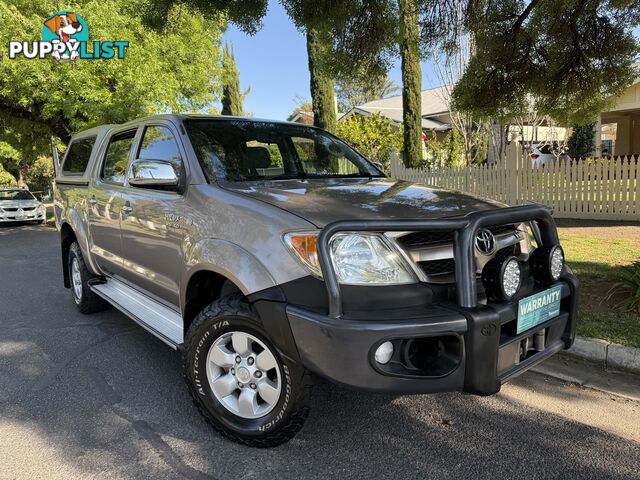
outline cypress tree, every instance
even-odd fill
[[[331,132],[335,132],[337,123],[335,107],[335,98],[334,81],[332,77],[326,73],[326,70],[323,64],[323,56],[325,52],[327,43],[329,41],[328,34],[320,31],[314,28],[309,27],[306,33],[308,60],[310,79],[310,89],[312,100],[314,119],[314,126],[322,128]]]
[[[227,44],[224,49],[222,61],[223,73],[222,115],[239,116],[243,115],[242,99],[243,97],[240,91],[240,84],[239,73],[236,64],[234,55]]]
[[[422,81],[419,48],[420,32],[417,0],[399,0],[401,69],[403,86],[402,90],[403,104],[403,125],[404,145],[403,156],[404,164],[408,167],[420,165],[422,159],[422,129],[421,106],[421,85]]]

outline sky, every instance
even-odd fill
[[[282,120],[286,119],[297,105],[294,99],[298,96],[310,101],[308,68],[305,39],[303,34],[296,29],[283,8],[278,2],[270,1],[268,13],[264,19],[262,29],[253,36],[248,36],[231,25],[223,37],[233,46],[242,89],[251,88],[250,93],[245,99],[243,106],[245,110],[255,117]],[[388,74],[397,84],[402,85],[399,58]],[[423,64],[423,90],[437,85],[437,79],[425,77],[425,69]]]

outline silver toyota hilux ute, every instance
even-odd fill
[[[228,438],[251,446],[268,447],[288,441],[300,430],[308,413],[313,374],[356,389],[403,394],[460,391],[484,396],[498,392],[503,383],[573,343],[576,328],[578,284],[565,260],[550,211],[539,205],[509,207],[482,198],[391,179],[347,144],[321,129],[298,124],[241,118],[188,115],[163,115],[86,130],[73,137],[56,171],[54,211],[60,235],[64,281],[81,313],[92,313],[112,305],[183,355],[184,378],[204,418]]]

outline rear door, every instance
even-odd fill
[[[124,206],[129,211],[123,214],[122,227],[122,234],[125,280],[166,304],[175,307],[179,307],[179,280],[182,273],[184,241],[192,226],[187,210],[184,193],[173,191],[127,186],[123,192]],[[177,171],[186,179],[184,151],[172,124],[170,122],[146,125],[141,133],[141,139],[133,159],[165,160],[172,163]]]
[[[92,243],[91,250],[98,264],[104,273],[120,276],[123,272],[123,265],[121,231],[121,217],[123,213],[124,200],[122,195],[128,167],[136,137],[137,129],[128,130],[114,133],[110,138],[97,167],[97,172],[89,191],[89,209],[88,220]]]

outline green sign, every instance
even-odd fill
[[[518,306],[517,334],[532,328],[553,318],[559,315],[560,311],[561,293],[562,287],[559,285],[520,300]]]

